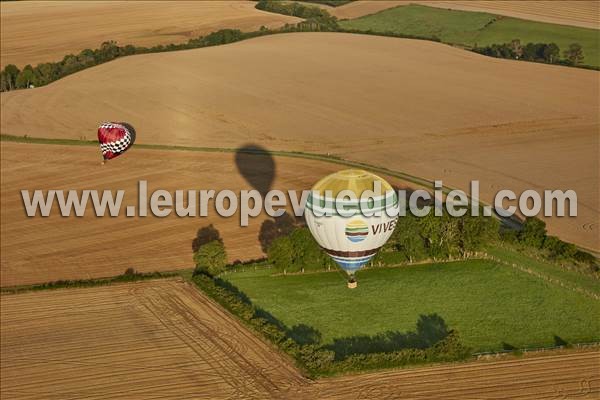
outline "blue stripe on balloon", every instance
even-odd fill
[[[343,269],[348,272],[353,273],[361,268],[372,259],[374,255],[364,257],[356,258],[345,258],[333,256],[332,255],[332,259]]]
[[[351,242],[355,243],[363,241],[366,237],[364,236],[347,236],[347,237]]]

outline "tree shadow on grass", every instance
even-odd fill
[[[270,246],[275,240],[281,237],[289,235],[297,226],[296,219],[290,214],[286,212],[279,217],[276,217],[272,219],[266,219],[262,224],[259,233],[259,241],[263,252],[267,253]]]
[[[196,236],[192,241],[192,250],[194,253],[199,250],[202,245],[206,244],[215,240],[219,241],[223,244],[223,241],[218,230],[211,224],[209,226],[203,227],[198,230]]]
[[[437,314],[432,314],[428,315],[420,315],[417,324],[416,331],[401,332],[397,331],[389,331],[372,336],[364,335],[334,339],[333,343],[323,347],[335,353],[335,360],[342,360],[352,355],[358,354],[379,353],[390,353],[409,348],[424,349],[429,347],[446,338],[451,331],[442,317]]]

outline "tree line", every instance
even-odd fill
[[[479,47],[475,46],[472,50],[480,54],[493,57],[546,63],[551,64],[557,64],[573,66],[578,66],[582,64],[584,60],[584,56],[582,46],[577,43],[573,43],[563,53],[563,58],[560,57],[560,49],[558,45],[554,43],[529,43],[522,45],[520,39],[513,39],[510,43],[494,44],[483,47]]]
[[[230,43],[249,38],[271,33],[268,29],[262,28],[258,31],[245,33],[235,29],[223,29],[198,38],[194,38],[185,43],[153,46],[152,48],[130,45],[120,46],[114,41],[104,41],[98,49],[85,49],[76,55],[70,54],[65,56],[61,61],[41,63],[36,66],[27,65],[21,70],[13,64],[8,64],[0,73],[0,91],[6,91],[41,86],[45,85],[78,71],[122,57],[131,55],[163,52],[206,47]]]
[[[336,7],[344,5],[349,3],[353,1],[354,0],[302,0],[306,3],[315,3],[327,5],[332,7]]]
[[[586,267],[591,273],[597,273],[600,269],[597,258],[587,252],[579,249],[574,244],[562,241],[556,236],[547,235],[546,225],[545,222],[535,217],[528,217],[524,222],[521,230],[501,230],[500,235],[502,240],[507,243],[516,245],[539,252],[545,258],[553,262],[568,263]]]
[[[526,219],[520,230],[510,229],[501,226],[498,220],[490,217],[465,215],[461,217],[453,217],[445,212],[440,217],[430,213],[423,217],[417,217],[409,213],[397,220],[396,228],[388,241],[368,265],[379,267],[430,260],[437,261],[469,257],[483,250],[489,245],[500,241],[534,251],[549,261],[569,264],[576,267],[584,267],[595,274],[599,271],[598,260],[591,254],[577,248],[574,244],[565,242],[554,236],[547,235],[545,223],[537,218],[531,217]],[[337,268],[335,264],[316,242],[307,228],[287,213],[282,216],[263,222],[259,235],[262,250],[267,256],[266,260],[277,271],[282,274],[329,270]],[[228,265],[226,250],[217,230],[211,225],[200,230],[192,245],[197,272],[217,276],[228,268],[235,268],[235,265]]]
[[[468,215],[456,218],[444,213],[440,218],[431,213],[423,217],[416,217],[410,213],[398,219],[395,230],[389,240],[369,264],[373,266],[382,266],[416,262],[427,259],[442,260],[458,257],[467,257],[478,251],[483,249],[485,245],[498,239],[499,221],[493,218],[480,216],[476,217]],[[277,227],[285,224],[286,229],[270,230],[269,242],[261,240],[269,262],[278,271],[283,274],[309,271],[328,270],[337,266],[320,248],[306,227],[298,225],[290,225],[289,218],[284,215],[283,220],[287,220],[287,223],[277,221],[270,223]],[[261,233],[266,236],[262,228]]]
[[[304,19],[306,23],[318,23],[322,28],[325,27],[335,31],[338,28],[337,19],[335,16],[330,15],[328,11],[318,7],[308,6],[295,2],[283,2],[275,0],[261,0],[256,4],[255,8],[261,10],[286,15],[292,16]]]
[[[114,41],[105,41],[96,49],[84,49],[79,53],[66,55],[61,61],[41,63],[36,66],[26,65],[22,70],[13,64],[8,64],[0,73],[0,92],[42,86],[79,71],[122,57],[131,55],[164,52],[198,48],[226,44],[265,35],[292,32],[319,32],[326,31],[386,36],[434,41],[441,42],[437,36],[428,37],[394,33],[342,29],[338,24],[336,17],[329,14],[327,10],[292,2],[283,2],[272,0],[259,0],[256,9],[302,18],[305,20],[295,24],[286,24],[280,28],[272,30],[262,26],[258,31],[244,32],[237,29],[224,29],[178,44],[159,45],[148,47],[130,45],[120,46]],[[521,46],[519,39],[510,43],[496,44],[484,47],[474,47],[473,51],[492,57],[507,58],[583,67],[584,54],[581,45],[573,43],[563,53],[564,59],[560,59],[560,50],[556,44],[532,43]],[[342,3],[345,1],[327,0],[319,1],[314,2],[329,3]]]

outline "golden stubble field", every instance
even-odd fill
[[[264,343],[221,308],[188,283],[173,279],[82,289],[55,290],[2,296],[0,335],[0,397],[8,399],[34,399],[45,398],[68,399],[195,399],[200,398],[223,399],[375,399],[392,398],[421,399],[495,399],[502,398],[519,399],[596,398],[600,390],[599,351],[560,353],[539,357],[526,356],[517,360],[475,362],[330,378],[314,381],[307,379],[293,367],[290,360],[268,344]]]
[[[590,249],[600,250],[598,235],[599,203],[599,96],[600,72],[489,58],[434,42],[330,33],[299,33],[277,35],[206,49],[125,58],[78,73],[43,88],[1,94],[1,133],[56,138],[93,138],[98,123],[105,120],[129,121],[138,129],[138,143],[224,147],[237,147],[249,141],[270,149],[300,150],[327,153],[390,168],[433,180],[440,179],[449,186],[468,190],[470,180],[480,180],[482,199],[489,202],[499,189],[511,189],[518,194],[527,189],[574,189],[578,196],[578,218],[548,218],[549,233]]]
[[[75,54],[86,48],[97,48],[103,41],[114,40],[121,45],[130,44],[142,46],[177,43],[224,28],[235,28],[247,31],[257,30],[262,26],[276,28],[288,23],[298,23],[298,18],[260,11],[254,8],[256,2],[243,0],[168,1],[115,1],[94,0],[90,1],[51,1],[2,2],[0,17],[1,36],[0,65],[15,64],[19,67],[60,60],[69,53]],[[415,3],[435,7],[471,11],[482,11],[531,20],[600,29],[599,1],[466,1],[378,0],[374,1],[356,1],[336,8],[317,4],[310,5],[325,8],[340,19],[350,19],[378,12],[385,9]]]
[[[357,1],[338,7],[321,6],[340,19],[351,19],[375,13],[385,9],[410,4],[420,4],[432,7],[467,11],[484,12],[543,22],[577,26],[596,29],[600,28],[600,3],[596,1],[580,0],[581,1],[565,0],[556,1],[552,0],[482,0],[469,0],[465,1],[457,0],[446,1],[442,0],[435,1],[419,0],[377,0],[373,1]]]
[[[1,67],[11,63],[21,68],[27,64],[35,65],[44,62],[59,61],[69,53],[75,54],[86,48],[98,48],[103,41],[114,40],[121,45],[130,44],[144,46],[185,42],[190,39],[224,28],[233,28],[249,31],[257,30],[262,26],[273,28],[300,21],[298,18],[255,10],[253,1],[217,0],[198,1],[47,1],[1,2]]]
[[[261,224],[269,217],[265,214],[250,219],[248,227],[240,227],[239,213],[229,218],[219,217],[214,208],[214,198],[209,204],[207,217],[177,217],[174,210],[169,217],[157,218],[148,210],[148,217],[126,217],[126,206],[138,206],[138,181],[147,180],[148,198],[155,189],[167,190],[173,195],[176,189],[185,191],[192,190],[230,190],[235,191],[256,189],[262,192],[271,189],[299,191],[308,189],[323,176],[343,168],[338,165],[317,161],[283,157],[274,157],[274,171],[264,156],[244,156],[244,174],[238,169],[234,153],[216,153],[133,149],[123,156],[100,166],[100,151],[96,147],[25,144],[2,142],[1,147],[1,246],[0,281],[2,286],[8,286],[37,283],[66,279],[81,279],[119,275],[129,267],[148,272],[193,268],[192,243],[198,230],[211,224],[221,233],[230,261],[263,258],[258,237]],[[90,199],[84,217],[61,217],[56,202],[49,217],[27,217],[20,192],[22,190],[99,190],[125,191],[120,217],[95,217]],[[271,184],[261,178],[272,174],[275,178]],[[390,179],[397,187],[408,187],[404,183]],[[250,182],[243,176],[250,176]]]

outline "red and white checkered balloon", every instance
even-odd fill
[[[105,122],[100,125],[98,129],[98,139],[104,160],[110,160],[122,154],[134,144],[135,140],[135,131],[131,125],[121,122]]]

